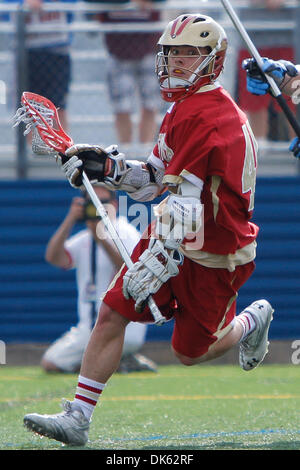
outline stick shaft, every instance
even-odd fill
[[[276,100],[283,111],[287,119],[297,135],[300,139],[300,127],[294,115],[290,109],[282,95],[281,91],[273,78],[269,75],[263,72],[263,60],[254,44],[250,38],[247,32],[233,8],[229,0],[220,0],[229,16],[237,31],[240,35],[246,46],[248,50],[257,63],[257,64],[270,86],[271,93]]]
[[[96,209],[119,252],[127,267],[131,268],[134,264],[125,246],[119,236],[104,207],[95,192],[85,172],[83,172],[82,177],[84,186],[88,193]],[[156,324],[161,325],[166,322],[166,318],[162,314],[151,296],[148,300],[148,305]]]
[[[83,172],[82,177],[84,186],[88,193],[93,203],[96,208],[98,213],[101,218],[111,237],[115,244],[127,267],[129,268],[133,266],[133,262],[130,257],[125,246],[119,236],[105,209],[96,194],[85,172]]]

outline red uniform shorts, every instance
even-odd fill
[[[157,304],[162,314],[169,318],[174,317],[174,327],[172,337],[172,346],[179,353],[192,358],[199,357],[207,352],[211,344],[217,340],[220,332],[233,320],[236,310],[236,302],[237,292],[250,276],[254,269],[254,262],[237,267],[234,272],[230,272],[226,269],[212,268],[205,267],[185,258],[177,276],[169,279],[153,297]],[[126,300],[122,294],[123,276],[127,269],[125,266],[117,275],[113,284],[104,297],[103,301],[114,310],[131,321],[146,322],[153,322],[153,318],[147,306],[141,315],[135,312],[133,299]],[[143,237],[134,250],[132,260],[137,261],[141,253],[147,248],[149,241]]]
[[[275,110],[280,111],[281,109],[269,93],[261,96],[255,96],[247,90],[246,81],[246,73],[241,66],[243,60],[250,57],[248,51],[243,49],[239,51],[238,64],[238,93],[237,102],[242,110],[246,112],[256,112],[268,108],[271,100],[273,100]],[[259,51],[262,57],[267,57],[274,60],[284,59],[293,62],[294,58],[293,48],[289,47],[266,47],[264,48],[260,48]],[[295,109],[291,99],[285,97],[291,109]]]

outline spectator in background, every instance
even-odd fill
[[[138,133],[137,141],[144,144],[152,144],[155,139],[157,130],[156,118],[159,107],[160,100],[158,84],[154,69],[154,50],[161,32],[140,31],[136,32],[110,32],[105,34],[105,42],[109,55],[107,66],[107,82],[112,106],[115,117],[115,123],[118,141],[124,144],[131,144],[134,140],[134,128],[132,116],[135,111],[139,114]],[[146,26],[160,20],[160,11],[151,9],[155,6],[156,1],[140,0],[131,0],[132,8],[124,10],[111,10],[95,15],[96,19],[106,24],[127,23],[145,23]],[[136,106],[136,92],[139,92],[140,104]],[[104,2],[115,4],[114,0],[109,0]]]
[[[268,139],[269,134],[271,130],[269,123],[269,108],[271,103],[274,104],[274,109],[276,113],[281,111],[269,94],[267,94],[262,97],[255,97],[247,92],[246,83],[246,75],[242,69],[241,65],[244,59],[249,58],[249,52],[245,48],[239,51],[238,66],[238,104],[248,116],[253,131],[256,138],[263,142]],[[262,57],[267,57],[275,60],[279,57],[289,61],[293,61],[294,52],[291,46],[291,37],[282,32],[279,37],[278,32],[266,31],[261,32],[257,31],[255,34],[255,44],[259,51]],[[251,0],[250,2],[253,6],[253,10],[261,8],[261,12],[257,16],[252,13],[246,12],[247,18],[253,20],[265,19],[269,21],[272,15],[287,3],[285,0]],[[293,132],[289,129],[290,132],[289,137],[293,136]],[[289,104],[293,107],[292,103]]]
[[[84,351],[89,339],[93,325],[101,304],[101,297],[107,289],[115,275],[124,263],[112,240],[108,237],[92,202],[86,194],[85,198],[75,197],[64,220],[50,240],[46,250],[46,260],[51,264],[64,269],[76,269],[76,275],[78,294],[78,324],[51,345],[42,358],[41,364],[45,371],[75,372],[79,370]],[[157,366],[151,361],[138,353],[145,340],[147,325],[140,323],[131,322],[126,329],[122,359],[118,370],[123,373],[146,370],[155,371]],[[99,187],[94,189],[107,210],[111,218],[115,223],[118,233],[130,253],[141,236],[138,232],[123,216],[116,219],[117,202],[114,194],[105,188]],[[87,227],[69,238],[75,223],[84,219]]]
[[[26,73],[27,77],[26,90],[39,94],[46,97],[52,101],[59,110],[58,113],[62,126],[66,131],[68,128],[68,123],[66,110],[67,100],[71,78],[71,64],[70,51],[71,35],[65,30],[59,29],[71,21],[71,15],[66,12],[60,11],[43,11],[43,3],[52,3],[58,0],[18,0],[22,4],[30,10],[26,18],[26,25],[44,25],[45,29],[49,26],[57,26],[57,30],[33,33],[28,34],[26,39],[27,61]],[[15,0],[4,0],[7,2],[12,2]],[[69,0],[62,0],[63,3]]]

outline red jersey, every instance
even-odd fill
[[[204,183],[201,198],[204,208],[204,245],[200,251],[220,255],[234,254],[251,243],[254,247],[259,227],[250,222],[254,205],[257,158],[257,144],[245,115],[222,87],[210,85],[180,102],[173,104],[166,114],[161,126],[158,141],[149,160],[153,165],[165,168],[164,184],[178,185],[184,178],[197,185]],[[248,263],[252,255],[243,259]],[[241,260],[235,264],[244,264]]]

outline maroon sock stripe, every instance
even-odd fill
[[[245,315],[244,316],[240,318],[240,322],[241,320],[246,326],[246,328],[248,324],[248,328],[249,330],[251,326],[249,318]]]
[[[83,383],[79,382],[78,384],[78,388],[79,387],[83,389],[85,389],[97,394],[101,394],[102,393],[102,389],[100,389],[87,385]]]
[[[76,394],[75,397],[76,399],[84,401],[94,406],[96,406],[97,402],[97,401],[91,399],[79,394]]]

